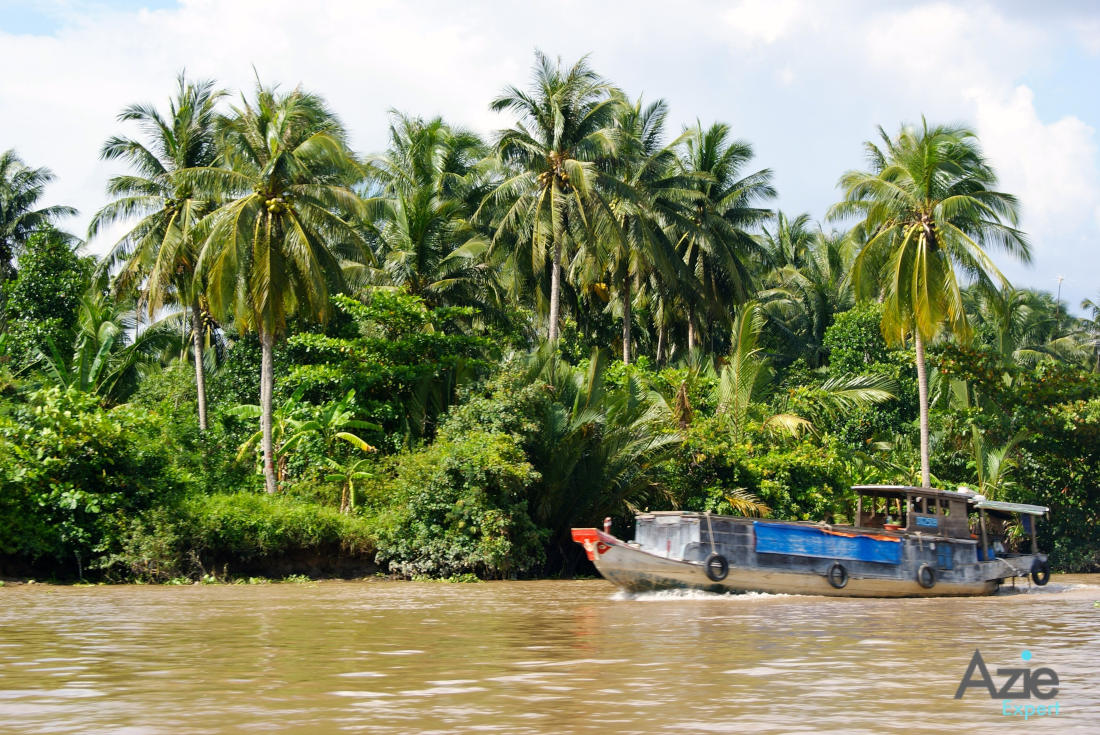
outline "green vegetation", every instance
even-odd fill
[[[720,122],[666,131],[667,105],[633,99],[581,61],[570,66],[538,54],[531,88],[509,87],[493,102],[504,128],[490,140],[435,119],[393,113],[387,150],[366,157],[349,150],[346,129],[319,95],[260,86],[234,103],[212,83],[180,79],[168,108],[133,104],[101,154],[128,169],[107,183],[108,203],[91,219],[90,236],[123,223],[127,232],[98,263],[59,227],[69,208],[40,206],[49,171],[27,167],[11,150],[0,158],[0,567],[40,577],[162,582],[302,580],[304,575],[385,573],[455,581],[575,573],[584,558],[568,530],[613,516],[621,529],[639,508],[679,508],[792,519],[849,520],[855,483],[967,485],[991,497],[1049,505],[1040,540],[1062,570],[1100,569],[1100,307],[1088,300],[1079,319],[1049,294],[1013,288],[993,264],[998,256],[1029,258],[1013,197],[1003,194],[971,131],[922,123],[869,145],[870,169],[843,174],[831,228],[768,208],[775,194],[769,169],[753,166],[753,148]]]

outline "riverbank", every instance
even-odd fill
[[[327,555],[324,549],[308,549],[286,555],[203,563],[195,554],[189,557],[191,569],[187,573],[171,574],[181,568],[173,564],[154,575],[114,576],[90,575],[82,579],[68,570],[69,574],[58,574],[56,566],[39,567],[23,560],[0,557],[0,584],[41,583],[70,585],[77,584],[232,584],[271,583],[280,581],[363,580],[388,577],[374,560],[374,553],[357,556],[342,556],[338,553]]]

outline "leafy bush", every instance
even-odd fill
[[[971,430],[977,430],[986,444],[997,447],[1022,436],[1015,454],[1013,477],[1005,499],[1051,507],[1050,518],[1038,524],[1040,547],[1050,552],[1052,566],[1059,571],[1094,571],[1100,568],[1100,398],[1100,375],[1047,359],[1030,368],[1004,358],[990,347],[946,345],[936,351],[939,373],[966,388],[967,403],[950,405],[933,414],[936,427],[947,439],[948,450],[939,455],[955,462],[949,468],[964,478],[973,471],[973,458],[967,450]]]
[[[1042,449],[1032,442],[1020,452],[1016,474],[1017,483],[1007,500],[1043,505],[1052,509],[1048,517],[1038,523],[1039,547],[1050,554],[1052,567],[1059,571],[1074,572],[1095,572],[1100,569],[1100,462],[1095,456],[1087,458],[1069,458]]]
[[[156,416],[128,405],[107,411],[101,407],[95,397],[77,391],[48,388],[31,393],[26,401],[0,406],[0,549],[0,553],[33,559],[45,558],[66,564],[65,570],[79,574],[115,550],[130,518],[154,505],[172,504],[183,492],[190,478],[173,466],[170,450],[154,438],[163,431]]]
[[[1017,411],[1017,421],[1027,421],[1029,432],[1020,455],[1016,492],[1012,500],[1040,504],[1052,508],[1049,520],[1039,524],[1041,546],[1051,552],[1054,568],[1068,571],[1091,572],[1100,570],[1100,398],[1072,400],[1050,406],[1041,411],[1029,401],[1027,409]],[[1040,400],[1051,395],[1073,395],[1079,380],[1071,377],[1061,389],[1043,384],[1060,381],[1049,371],[1038,371],[1037,387],[1027,392]]]
[[[868,365],[887,362],[887,347],[881,329],[882,313],[882,305],[874,302],[864,302],[850,310],[836,314],[833,322],[826,331],[823,343],[829,354],[829,368],[835,374],[857,374],[865,372]]]
[[[918,416],[918,392],[913,354],[907,350],[888,349],[881,330],[882,305],[872,302],[867,302],[836,315],[834,323],[826,330],[824,344],[829,351],[828,375],[833,376],[855,374],[887,376],[895,381],[895,399],[878,405],[854,408],[830,427],[830,433],[847,446],[854,449],[863,448],[875,439],[893,439],[895,435],[911,431]]]
[[[195,378],[193,367],[188,362],[176,362],[167,367],[145,371],[139,388],[130,401],[131,405],[161,418],[159,435],[154,439],[170,451],[175,463],[194,478],[198,487],[207,492],[217,492],[229,488],[261,487],[262,481],[252,473],[250,465],[236,461],[237,447],[254,431],[254,422],[246,422],[226,415],[227,406],[221,402],[208,404],[211,418],[207,432],[198,432]]]
[[[437,440],[431,447],[393,458],[384,497],[376,494],[376,507],[380,506],[378,561],[409,575],[441,577],[472,573],[483,577],[498,578],[528,573],[542,563],[545,534],[536,528],[529,515],[526,498],[529,486],[539,479],[513,437],[505,434],[474,430],[463,436]]]
[[[165,582],[173,579],[209,577],[209,570],[230,573],[259,568],[269,572],[287,558],[309,556],[331,563],[339,557],[369,559],[375,551],[374,534],[369,520],[359,516],[342,514],[335,508],[288,496],[239,492],[189,497],[174,508],[154,508],[134,520],[126,530],[119,551],[103,562],[111,578]]]
[[[95,258],[78,256],[69,237],[52,230],[44,230],[29,237],[18,262],[18,274],[14,280],[0,285],[0,304],[4,312],[0,317],[0,324],[5,323],[12,344],[9,349],[13,359],[13,371],[18,372],[36,359],[40,351],[46,351],[48,343],[64,344],[75,325],[77,308],[90,280],[95,262]]]
[[[581,550],[569,539],[570,526],[596,524],[607,515],[616,515],[661,493],[655,469],[681,439],[673,428],[673,419],[660,396],[648,389],[639,375],[630,370],[614,373],[603,355],[596,353],[580,366],[572,366],[545,349],[512,362],[483,388],[449,414],[440,427],[440,438],[458,437],[472,431],[493,431],[513,436],[539,477],[529,488],[528,508],[535,524],[550,531],[548,567],[572,569]]]
[[[366,555],[374,549],[374,539],[370,523],[362,517],[340,513],[338,509],[287,496],[241,492],[192,497],[182,504],[177,532],[183,547],[213,561],[232,559],[248,560],[261,557],[272,557],[303,550],[336,551],[350,555]]]
[[[811,520],[832,519],[839,515],[849,517],[853,498],[845,465],[835,445],[827,442],[823,444],[811,438],[779,440],[754,426],[747,432],[747,442],[735,443],[723,418],[706,417],[698,419],[686,431],[684,443],[675,456],[662,466],[662,479],[675,506],[688,510],[724,513],[739,512],[735,501],[739,493],[748,493],[769,508],[771,517],[786,520]]]
[[[302,389],[306,399],[318,403],[336,400],[354,389],[364,416],[383,425],[394,441],[393,450],[401,447],[408,439],[434,435],[436,420],[454,401],[458,387],[487,374],[494,360],[499,357],[500,346],[483,331],[469,328],[474,312],[471,308],[442,307],[428,308],[422,299],[402,292],[375,291],[366,304],[342,295],[333,298],[341,322],[324,333],[297,333],[287,340],[287,353],[293,365],[279,389],[290,394]]]

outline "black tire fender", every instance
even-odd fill
[[[712,552],[704,562],[704,571],[706,575],[711,581],[718,582],[723,580],[727,577],[729,570],[729,562],[725,557],[716,552]]]
[[[826,577],[830,585],[837,589],[842,589],[848,584],[849,576],[847,569],[843,565],[838,562],[834,562],[827,571]]]
[[[1049,562],[1045,559],[1036,558],[1033,562],[1030,574],[1033,582],[1039,586],[1044,586],[1049,582],[1050,576]]]
[[[928,564],[921,564],[916,573],[916,578],[921,587],[926,589],[930,589],[934,587],[937,581],[935,569]]]

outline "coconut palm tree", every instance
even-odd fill
[[[664,125],[669,111],[663,99],[644,106],[640,98],[632,104],[623,104],[615,121],[620,142],[617,154],[606,161],[606,175],[601,178],[616,227],[609,241],[610,279],[618,288],[622,317],[623,363],[630,364],[632,355],[632,322],[634,297],[652,273],[659,273],[669,282],[687,283],[691,278],[668,233],[668,226],[673,223],[686,224],[689,220],[688,205],[699,195],[691,188],[692,180],[681,173],[676,165],[675,147],[681,142],[679,138],[667,144],[664,139]]]
[[[512,111],[520,118],[514,126],[498,133],[496,152],[506,174],[484,201],[500,208],[493,244],[507,243],[510,247],[530,249],[531,264],[540,272],[550,256],[548,341],[556,342],[559,332],[562,261],[569,243],[591,241],[597,237],[599,211],[606,209],[595,186],[596,161],[613,152],[616,146],[615,115],[621,100],[610,85],[588,66],[586,56],[568,68],[537,51],[531,90],[508,87],[490,106],[495,111]]]
[[[1051,294],[1004,285],[998,289],[977,284],[963,292],[964,307],[983,338],[989,341],[1003,359],[1031,365],[1045,359],[1051,359],[1078,364],[1090,364],[1091,351],[1080,327],[1061,307]]]
[[[768,287],[758,295],[771,324],[793,347],[793,354],[803,356],[810,367],[816,368],[822,365],[826,356],[824,337],[836,314],[853,307],[854,299],[851,283],[851,267],[856,251],[856,244],[846,235],[834,232],[827,234],[819,229],[815,232],[805,228],[795,237],[787,237],[768,245],[780,246],[782,250],[771,250],[777,262],[787,262],[764,276],[764,284]]]
[[[752,272],[750,257],[761,256],[761,248],[749,230],[762,224],[772,215],[771,211],[758,205],[775,196],[769,168],[743,175],[743,169],[753,157],[752,145],[745,141],[730,139],[729,125],[717,122],[706,129],[699,122],[688,130],[679,148],[680,164],[684,173],[693,177],[699,195],[693,203],[694,211],[690,226],[680,228],[677,234],[681,256],[694,276],[696,292],[683,294],[686,303],[688,349],[694,349],[705,321],[699,311],[727,325],[732,307],[747,300],[752,292]]]
[[[775,227],[763,227],[763,245],[767,258],[767,265],[774,269],[788,267],[801,268],[814,244],[821,227],[815,229],[809,215],[804,213],[792,219],[782,211],[777,211]]]
[[[1081,303],[1081,308],[1086,311],[1086,316],[1081,320],[1086,335],[1085,343],[1093,352],[1094,359],[1093,368],[1094,372],[1100,372],[1100,298],[1095,302],[1090,299],[1084,299]]]
[[[400,287],[424,299],[430,306],[453,305],[476,305],[482,307],[496,286],[489,269],[480,257],[487,244],[469,221],[483,197],[488,179],[485,162],[487,149],[480,137],[469,131],[450,127],[439,117],[428,120],[393,112],[390,130],[390,144],[385,154],[367,159],[368,197],[366,203],[371,215],[370,229],[381,269],[374,280],[385,285]]]
[[[287,93],[258,83],[253,100],[243,98],[219,124],[218,141],[224,168],[200,167],[180,172],[185,183],[223,198],[225,203],[205,217],[195,232],[201,245],[197,271],[205,280],[210,307],[217,317],[233,316],[240,330],[255,329],[261,345],[261,426],[266,489],[271,494],[277,490],[272,437],[273,352],[275,341],[284,335],[289,315],[326,320],[331,310],[330,296],[343,288],[344,265],[370,259],[369,246],[350,220],[364,216],[362,201],[350,187],[362,177],[362,169],[347,146],[344,129],[321,98],[297,88]]]
[[[866,241],[854,263],[853,272],[857,294],[878,296],[884,300],[883,333],[890,342],[901,343],[913,335],[919,386],[922,484],[929,487],[928,381],[924,345],[947,327],[960,336],[969,332],[956,268],[972,280],[1006,282],[984,249],[992,244],[1028,263],[1031,254],[1026,237],[1017,228],[1017,200],[1011,195],[993,190],[997,178],[982,153],[975,133],[960,126],[931,126],[923,119],[920,128],[904,127],[893,139],[880,127],[881,144],[865,143],[871,169],[847,172],[839,179],[844,199],[830,209],[829,218],[857,217]]]
[[[12,149],[0,154],[0,284],[14,276],[13,260],[28,236],[36,231],[52,224],[60,217],[76,215],[77,211],[71,207],[59,205],[36,207],[46,185],[56,178],[49,168],[32,168],[26,165]]]
[[[108,184],[108,192],[115,199],[96,213],[89,226],[89,239],[114,222],[137,219],[136,223],[112,248],[101,263],[102,270],[118,269],[113,279],[116,292],[125,294],[136,288],[150,317],[167,304],[177,304],[190,312],[191,344],[195,369],[199,431],[207,430],[207,411],[203,361],[204,325],[208,323],[201,304],[201,284],[196,277],[197,248],[191,234],[195,225],[215,204],[176,174],[184,169],[212,166],[217,154],[214,138],[215,104],[224,93],[215,90],[213,81],[188,82],[182,71],[177,79],[177,90],[165,116],[148,103],[127,106],[117,117],[120,122],[136,122],[143,138],[111,136],[100,151],[102,160],[121,160],[128,163],[133,173],[113,177]]]

